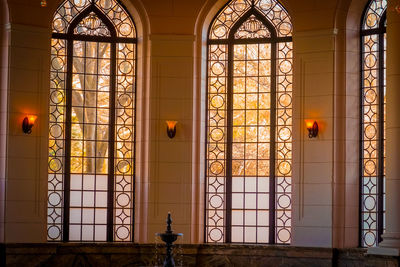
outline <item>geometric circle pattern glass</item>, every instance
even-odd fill
[[[227,39],[232,27],[235,25],[238,20],[252,8],[264,16],[265,16],[275,29],[278,37],[287,37],[292,36],[292,25],[290,16],[282,5],[277,0],[232,0],[222,9],[214,20],[210,28],[209,35],[209,39]]]
[[[292,87],[293,79],[292,26],[290,18],[285,9],[275,0],[232,0],[225,5],[214,19],[209,29],[208,50],[207,125],[206,131],[207,141],[206,158],[207,162],[206,181],[206,242],[267,243],[289,244],[291,240],[292,146]],[[231,51],[232,57],[228,59]]]
[[[54,16],[52,25],[53,33],[67,33],[70,24],[82,11],[88,7],[93,4],[112,22],[115,29],[118,37],[136,38],[136,32],[134,24],[130,16],[119,2],[115,0],[65,0],[59,7],[56,12]]]
[[[361,57],[361,113],[360,117],[361,129],[361,141],[360,158],[361,172],[360,176],[361,190],[360,194],[361,210],[361,245],[364,247],[376,246],[381,240],[381,235],[384,231],[385,211],[384,203],[385,193],[384,185],[385,179],[385,148],[386,144],[385,140],[386,94],[386,83],[385,79],[386,65],[386,25],[385,27],[387,0],[373,0],[369,2],[364,15],[361,27],[361,42],[362,46]]]
[[[136,30],[132,19],[119,2],[115,0],[65,0],[54,14],[51,54],[48,179],[48,241],[133,241],[135,136],[136,70]]]

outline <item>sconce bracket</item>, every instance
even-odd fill
[[[31,134],[32,132],[32,128],[34,124],[29,123],[29,121],[28,117],[25,117],[22,123],[22,131],[26,134]]]

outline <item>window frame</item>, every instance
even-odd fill
[[[359,168],[360,189],[359,200],[359,246],[364,247],[377,246],[382,240],[382,235],[384,231],[385,211],[384,205],[385,191],[384,187],[385,183],[385,169],[384,164],[385,158],[384,154],[385,140],[385,109],[384,92],[386,88],[385,74],[386,70],[385,61],[386,54],[385,45],[386,24],[387,18],[386,16],[387,6],[381,14],[378,27],[370,29],[364,29],[368,12],[372,4],[376,0],[369,0],[362,14],[360,25],[360,142],[359,155],[360,159]],[[376,229],[364,228],[364,223],[368,223],[363,218],[365,202],[364,196],[369,194],[364,194],[364,179],[367,177],[372,177],[372,175],[368,176],[364,175],[365,166],[364,148],[363,143],[366,139],[365,135],[364,105],[365,107],[364,98],[365,100],[364,91],[365,90],[364,81],[365,61],[364,37],[378,35],[378,73],[376,79],[378,79],[377,87],[378,93],[378,119],[376,123],[378,127],[376,140],[378,144],[377,151],[377,177],[375,205],[377,210],[376,221],[371,223],[377,225]],[[366,244],[364,236],[369,232],[376,232],[374,244],[370,245]],[[374,195],[372,192],[369,195]]]
[[[276,209],[277,211],[276,188],[278,183],[276,176],[276,154],[278,153],[276,128],[278,127],[276,110],[279,108],[276,102],[276,97],[278,84],[277,80],[279,76],[277,71],[278,53],[278,44],[289,42],[293,44],[292,36],[278,36],[278,29],[270,22],[266,16],[256,9],[253,0],[251,8],[242,14],[239,19],[232,24],[226,39],[210,39],[210,33],[214,22],[225,8],[234,1],[228,1],[214,17],[209,27],[207,41],[207,62],[206,103],[205,116],[206,120],[205,127],[205,134],[206,138],[205,147],[205,170],[206,181],[205,186],[205,203],[206,203],[204,223],[205,227],[204,236],[205,243],[210,243],[208,219],[208,208],[210,200],[207,199],[208,189],[209,169],[208,148],[210,136],[209,128],[210,112],[209,108],[210,94],[209,88],[210,86],[210,45],[227,45],[227,54],[226,97],[227,101],[226,108],[226,121],[225,125],[226,129],[225,155],[225,191],[224,226],[223,224],[224,231],[222,239],[224,243],[232,243],[232,175],[232,146],[233,142],[232,138],[233,132],[233,82],[234,46],[238,44],[260,44],[267,43],[271,44],[271,73],[270,98],[271,102],[270,107],[270,137],[269,180],[274,182],[269,184],[269,227],[268,243],[256,242],[258,244],[277,244]],[[271,37],[265,38],[239,39],[235,39],[234,35],[243,23],[253,15],[271,32]],[[244,221],[242,227],[246,227]],[[293,64],[293,57],[290,62]],[[293,145],[293,140],[289,142]],[[247,209],[243,207],[243,212]],[[244,241],[241,243],[249,243]]]
[[[118,125],[116,111],[117,102],[116,98],[118,83],[118,78],[122,74],[118,74],[117,65],[119,59],[117,46],[120,44],[133,44],[134,49],[133,60],[133,79],[131,96],[133,99],[132,129],[133,127],[132,140],[131,175],[132,179],[131,183],[130,216],[129,222],[130,230],[128,240],[118,240],[118,242],[133,242],[134,234],[135,186],[136,160],[136,118],[137,96],[137,47],[136,26],[134,20],[125,7],[119,0],[115,0],[116,4],[120,6],[122,11],[126,13],[132,24],[135,37],[121,37],[117,36],[117,29],[113,22],[96,5],[96,1],[86,0],[90,3],[79,12],[68,24],[66,33],[53,32],[51,36],[52,40],[63,40],[65,43],[66,52],[65,56],[66,60],[65,84],[64,88],[65,98],[65,109],[63,122],[64,140],[64,154],[60,157],[63,161],[62,186],[61,192],[62,196],[61,214],[62,220],[60,228],[61,238],[57,239],[50,238],[49,234],[46,235],[49,242],[68,242],[70,239],[69,233],[70,219],[70,198],[71,188],[70,184],[71,176],[71,134],[72,130],[71,123],[72,112],[73,72],[74,46],[75,41],[106,43],[110,45],[110,59],[109,118],[108,125],[109,129],[108,140],[108,149],[107,198],[107,215],[106,240],[102,241],[88,240],[89,241],[82,240],[82,235],[79,242],[111,242],[115,241],[117,234],[116,226],[121,225],[115,223],[115,218],[119,216],[114,214],[116,208],[115,203],[117,199],[115,187],[115,177],[118,176],[116,169],[116,144],[118,143],[116,130]],[[102,21],[110,32],[110,36],[100,36],[75,34],[74,31],[82,20],[92,13],[92,12]],[[55,224],[47,222],[47,230]],[[49,210],[50,205],[48,200],[47,204]],[[97,88],[95,92],[100,92]],[[60,6],[63,6],[64,0]],[[86,174],[82,171],[82,175]]]

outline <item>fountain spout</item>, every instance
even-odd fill
[[[163,264],[164,267],[175,267],[175,263],[172,254],[173,242],[177,241],[178,236],[182,236],[184,234],[179,233],[177,234],[173,233],[171,226],[172,222],[170,211],[168,214],[166,224],[167,222],[167,228],[165,232],[166,233],[158,233],[157,235],[161,237],[162,241],[166,243],[166,257]]]

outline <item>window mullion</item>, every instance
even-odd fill
[[[378,83],[379,81],[378,91],[379,115],[378,120],[379,126],[379,131],[378,138],[379,136],[378,145],[378,201],[377,201],[378,214],[377,233],[378,231],[377,241],[379,244],[382,240],[382,237],[384,225],[383,213],[384,207],[383,203],[384,201],[384,138],[385,125],[384,118],[384,57],[384,34],[379,34],[379,57],[378,61],[379,65]]]
[[[110,101],[109,134],[109,154],[108,177],[108,190],[107,213],[107,241],[111,242],[114,238],[114,232],[113,228],[114,220],[114,194],[115,166],[114,168],[115,162],[114,158],[115,154],[115,123],[115,109],[116,75],[116,43],[111,43],[111,61],[110,94]]]
[[[275,194],[276,188],[276,183],[275,179],[276,167],[275,168],[276,162],[276,149],[275,145],[276,139],[276,126],[277,128],[276,119],[276,59],[277,61],[276,52],[277,50],[276,43],[271,44],[271,112],[270,135],[270,167],[269,171],[270,181],[269,185],[270,187],[270,192],[269,199],[270,197],[269,206],[269,243],[273,245],[276,241],[275,232],[275,222],[276,218],[275,214],[276,200]]]
[[[69,241],[69,234],[70,212],[70,193],[71,153],[71,127],[72,105],[72,80],[73,58],[73,40],[67,40],[67,68],[66,91],[66,102],[65,125],[65,154],[64,165],[65,169],[64,188],[64,207],[63,230],[63,241]]]
[[[227,119],[227,144],[226,148],[227,152],[226,165],[226,207],[225,230],[225,242],[230,243],[232,239],[232,176],[232,154],[233,120],[233,73],[234,51],[234,46],[232,42],[228,46],[228,77],[227,100],[227,113],[226,111]]]

